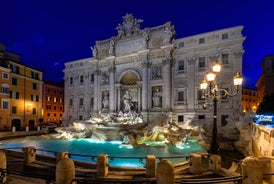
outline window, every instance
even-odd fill
[[[47,92],[50,93],[50,88],[49,89],[48,87]]]
[[[69,106],[73,106],[73,99],[71,99],[73,98],[69,99]]]
[[[54,102],[57,102],[57,98],[55,96],[53,99]]]
[[[10,98],[15,99],[19,99],[19,92],[13,91],[11,91],[10,94]]]
[[[54,117],[56,117],[56,113],[54,113]]]
[[[11,64],[10,63],[10,68],[12,73],[20,74],[19,73],[19,66],[18,66]]]
[[[178,122],[184,122],[184,116],[182,115],[178,115]]]
[[[198,95],[198,100],[203,100],[205,99],[201,97],[203,97],[202,94],[202,90],[198,90],[197,94],[198,92],[197,97]]]
[[[17,78],[12,78],[12,85],[13,85],[17,86],[18,82]]]
[[[56,108],[58,107],[54,106],[54,110],[58,109]]]
[[[90,106],[93,107],[94,105],[94,98],[92,96],[90,99]]]
[[[79,105],[82,106],[83,104],[83,98],[80,98],[79,101]]]
[[[228,39],[228,33],[224,33],[223,35],[222,33],[222,40]]]
[[[1,92],[1,93],[10,94],[9,87],[5,85],[2,85]]]
[[[47,96],[47,101],[51,101],[51,97],[49,96]]]
[[[51,105],[46,105],[46,109],[49,110],[51,110]]]
[[[91,74],[91,82],[94,82],[94,74]]]
[[[48,118],[50,115],[50,113],[47,113]]]
[[[33,90],[37,90],[37,84],[36,83],[32,83],[32,88]]]
[[[199,57],[198,63],[199,61],[198,66],[200,68],[205,68],[205,59],[207,58],[203,57]]]
[[[9,108],[9,104],[8,100],[2,99],[2,109],[8,109]]]
[[[62,103],[63,103],[63,98],[60,98],[59,102]]]
[[[17,106],[12,106],[12,114],[16,114],[17,112]]]
[[[32,71],[31,72],[31,78],[39,80],[39,73]]]
[[[198,119],[205,119],[205,115],[198,115]]]
[[[33,108],[32,110],[32,114],[35,115],[36,113],[36,108]]]
[[[33,101],[38,102],[39,100],[39,99],[38,95],[35,95],[31,94],[31,101]]]
[[[61,112],[59,116],[62,117],[62,113]]]
[[[79,120],[83,120],[83,116],[81,115],[79,115]]]
[[[180,60],[179,62],[178,60],[178,71],[180,72],[184,71],[184,66],[185,68],[184,64],[184,60]]]
[[[178,91],[178,97],[177,101],[184,101],[184,91]]]
[[[199,38],[199,44],[201,44],[205,43],[205,38]]]
[[[9,74],[8,73],[4,73],[3,71],[2,76],[2,78],[5,79],[9,79]]]
[[[73,84],[73,77],[70,77],[70,84]]]
[[[84,78],[81,74],[80,79],[80,84],[83,84],[84,80]]]
[[[184,46],[184,42],[180,42],[178,46],[179,46],[179,48],[185,47]]]
[[[60,106],[60,110],[62,111],[63,110],[63,106]]]
[[[229,63],[229,54],[222,54],[222,64],[224,65],[228,65]]]
[[[58,91],[54,90],[54,94],[58,93],[56,92]]]

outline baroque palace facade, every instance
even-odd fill
[[[217,59],[223,66],[222,71],[219,77],[221,87],[226,89],[232,92],[233,86],[233,76],[238,72],[242,72],[242,56],[244,52],[242,45],[245,39],[242,35],[242,26],[233,27],[182,38],[175,39],[175,34],[174,25],[170,22],[155,27],[142,29],[139,27],[142,20],[134,18],[131,14],[126,14],[123,18],[123,22],[117,26],[118,35],[105,40],[97,41],[92,48],[93,57],[69,62],[65,63],[64,75],[65,83],[65,108],[64,121],[71,122],[88,118],[100,112],[113,113],[135,110],[141,113],[145,122],[153,121],[163,114],[169,112],[174,120],[180,123],[186,120],[212,118],[212,109],[204,110],[201,106],[206,102],[201,97],[201,92],[199,88],[201,82],[212,65]],[[229,99],[219,100],[219,105],[218,114],[220,118],[234,115],[233,109],[239,109],[239,105],[241,101],[241,93],[239,95]]]

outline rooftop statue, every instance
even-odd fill
[[[123,16],[123,23],[118,25],[116,28],[116,29],[118,32],[118,37],[121,38],[128,36],[135,35],[137,34],[141,31],[140,27],[140,23],[144,21],[143,20],[134,18],[132,14],[125,14],[127,15]]]

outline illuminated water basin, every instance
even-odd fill
[[[97,160],[91,160],[101,154],[108,154],[109,158],[109,166],[114,166],[145,167],[145,157],[148,155],[155,155],[158,159],[163,158],[168,159],[174,163],[178,163],[183,161],[186,159],[182,156],[187,156],[194,152],[202,152],[203,150],[201,146],[195,140],[191,140],[187,141],[184,145],[180,147],[172,146],[155,146],[137,147],[133,148],[129,145],[124,145],[121,141],[109,142],[93,142],[89,139],[53,139],[45,138],[41,136],[34,136],[29,137],[9,140],[4,140],[0,141],[0,148],[12,148],[12,149],[32,146],[37,149],[37,154],[47,155],[50,156],[55,156],[56,153],[62,151],[69,151],[71,159],[76,160],[87,162],[94,162]],[[48,150],[46,151],[40,151],[42,150]],[[176,157],[178,158],[171,158]]]

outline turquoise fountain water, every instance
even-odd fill
[[[136,147],[124,146],[121,141],[99,142],[95,142],[90,139],[57,139],[41,136],[30,136],[30,137],[8,140],[4,140],[0,141],[0,148],[11,148],[13,149],[32,146],[37,149],[37,154],[52,156],[56,157],[55,156],[56,153],[62,151],[68,151],[71,155],[71,159],[76,160],[87,162],[96,162],[96,160],[92,160],[92,158],[96,158],[99,154],[108,154],[109,158],[109,166],[114,166],[144,167],[145,163],[145,159],[146,155],[155,155],[158,159],[163,158],[169,159],[172,163],[177,163],[181,162],[185,160],[184,156],[188,156],[193,152],[202,152],[203,150],[201,146],[197,142],[193,140],[189,140],[185,142],[185,144],[180,147],[172,146],[156,146]]]

